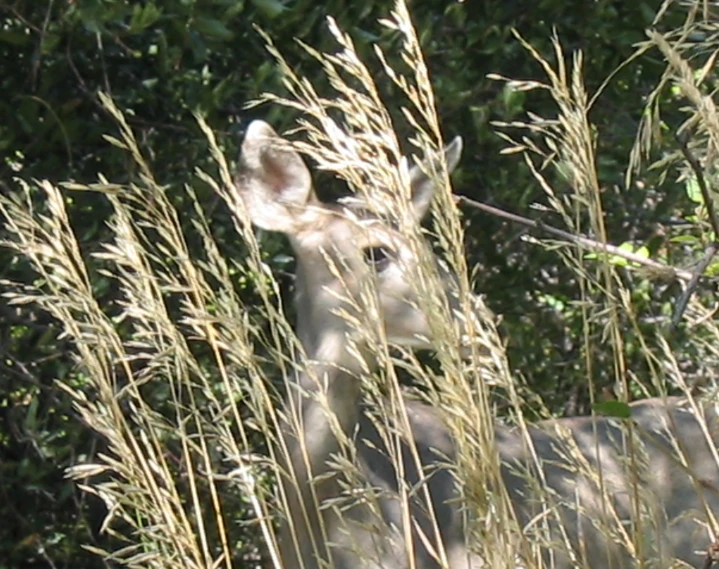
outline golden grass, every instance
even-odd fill
[[[101,99],[116,119],[120,135],[107,141],[132,157],[140,172],[134,184],[68,185],[65,191],[43,181],[32,187],[20,184],[22,200],[0,199],[0,209],[12,236],[5,244],[23,255],[39,274],[35,284],[14,285],[6,295],[14,304],[37,303],[61,322],[75,346],[74,358],[91,389],[62,385],[73,397],[82,420],[106,439],[108,447],[96,464],[77,465],[70,473],[109,507],[104,529],[128,543],[123,549],[99,553],[131,567],[232,567],[232,520],[221,498],[231,486],[246,501],[252,518],[259,525],[270,561],[277,565],[273,520],[284,513],[266,481],[274,475],[278,457],[256,453],[258,437],[277,450],[278,400],[274,385],[291,380],[302,351],[281,306],[278,286],[263,259],[247,214],[233,187],[231,169],[208,126],[197,116],[217,165],[217,173],[195,173],[221,196],[234,215],[235,228],[247,247],[246,259],[223,259],[203,209],[190,186],[184,187],[193,211],[177,212],[166,188],[156,181],[121,113],[107,96]],[[522,414],[523,396],[532,394],[512,378],[493,317],[481,302],[471,302],[472,284],[463,249],[464,232],[444,164],[434,174],[441,182],[430,231],[443,259],[457,277],[466,320],[478,313],[476,352],[470,366],[459,357],[457,331],[438,293],[436,272],[423,236],[409,209],[407,167],[391,116],[367,67],[358,58],[350,38],[328,20],[339,50],[331,55],[305,47],[322,68],[335,94],[323,97],[268,44],[284,75],[288,96],[264,95],[261,102],[288,106],[302,113],[298,125],[302,135],[292,146],[341,179],[381,217],[389,218],[411,236],[416,255],[427,260],[416,277],[417,292],[435,312],[441,376],[409,354],[397,362],[383,340],[373,344],[382,374],[361,378],[380,418],[389,417],[407,428],[397,364],[410,372],[429,402],[443,411],[458,447],[457,479],[464,493],[467,514],[474,522],[473,542],[483,547],[489,567],[512,565],[519,550],[538,564],[537,543],[516,543],[517,528],[507,503],[493,446],[494,418],[490,388],[500,388],[512,405],[514,420],[527,432]],[[596,162],[596,135],[589,116],[593,100],[582,85],[582,54],[574,54],[568,66],[558,38],[554,38],[555,67],[524,42],[547,76],[546,83],[511,82],[513,89],[547,89],[557,103],[556,116],[497,126],[524,129],[521,137],[506,135],[507,151],[521,154],[545,193],[547,205],[557,213],[570,232],[591,234],[601,241],[608,242]],[[569,246],[557,250],[581,283],[586,376],[591,385],[595,327],[612,349],[618,396],[627,400],[637,384],[646,392],[666,391],[666,375],[688,392],[668,342],[662,353],[645,352],[650,378],[637,378],[625,364],[624,323],[636,321],[630,291],[619,266],[606,257],[588,261],[583,250]],[[405,72],[392,69],[378,47],[377,53],[386,73],[407,97],[401,114],[416,133],[411,142],[420,154],[436,152],[443,145],[430,78],[405,3],[400,1],[383,25],[401,36]],[[717,156],[719,129],[710,95],[700,88],[713,54],[697,75],[677,45],[684,39],[653,33],[649,38],[669,60],[667,79],[677,85],[695,110],[686,121],[697,133],[702,160]],[[97,254],[85,258],[69,221],[64,197],[66,190],[103,192],[114,213],[108,222],[112,237]],[[698,300],[692,299],[688,313],[704,350],[716,355],[719,331]],[[98,304],[92,286],[92,274],[99,271],[116,282],[119,292],[116,313]],[[252,284],[261,306],[245,306],[236,289],[239,279]],[[572,191],[561,195],[552,186],[550,170],[560,171]],[[152,390],[166,392],[172,413],[158,413]],[[655,126],[646,120],[640,146],[648,149]],[[182,461],[181,469],[167,461],[167,445],[174,445]],[[187,248],[188,232],[203,242],[200,254]],[[337,468],[351,471],[354,465],[338,457]],[[180,216],[192,218],[191,228],[184,227]],[[373,327],[372,321],[357,321],[356,327]],[[589,468],[574,457],[578,469]]]

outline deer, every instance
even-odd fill
[[[450,467],[457,458],[456,444],[438,411],[415,398],[405,399],[410,441],[404,441],[394,462],[363,398],[361,374],[376,371],[376,362],[365,340],[356,336],[346,315],[375,308],[389,343],[414,350],[433,349],[432,326],[408,279],[414,259],[401,230],[352,201],[328,204],[318,200],[304,159],[264,121],[256,120],[248,124],[233,184],[251,222],[260,229],[285,233],[296,256],[296,331],[304,355],[298,371],[288,387],[279,444],[283,447],[278,487],[286,508],[277,539],[281,565],[286,569],[473,569],[486,566],[481,543],[469,543],[471,516],[465,515],[457,479]],[[629,419],[596,415],[543,420],[524,430],[495,420],[494,444],[501,464],[501,479],[520,533],[527,539],[547,530],[538,555],[524,566],[608,568],[700,566],[718,529],[715,517],[719,512],[718,422],[716,406],[674,395],[631,402]],[[415,163],[410,169],[411,205],[419,224],[430,208],[436,184],[426,164]],[[458,137],[442,150],[449,173],[459,164],[463,141]],[[370,308],[359,288],[370,278],[376,292],[376,306]],[[352,499],[352,485],[360,483],[374,490],[369,498]],[[341,474],[340,459],[351,462],[357,480]],[[452,304],[452,278],[442,278],[444,293]]]

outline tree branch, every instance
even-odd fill
[[[708,215],[711,227],[714,233],[714,240],[719,239],[719,222],[717,216],[713,198],[706,183],[702,168],[697,158],[693,155],[688,147],[686,137],[677,135],[676,139],[685,158],[692,170],[696,178]]]
[[[677,327],[685,311],[692,294],[694,293],[701,277],[708,266],[717,253],[719,246],[716,242],[712,242],[707,248],[704,257],[696,266],[692,272],[693,276],[685,288],[685,290],[677,301],[675,311],[671,323],[672,329]]]
[[[689,282],[698,278],[695,273],[658,262],[610,244],[603,243],[580,235],[575,235],[545,224],[468,198],[460,195],[454,195],[455,204],[469,206],[486,212],[500,218],[514,222],[559,238],[587,250],[601,252],[617,256],[632,262],[652,269],[665,276]]]

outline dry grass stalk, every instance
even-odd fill
[[[126,122],[108,98],[102,99],[120,126],[120,138],[109,141],[132,156],[141,171],[137,185],[119,186],[105,182],[70,189],[104,192],[114,211],[110,226],[114,240],[89,259],[83,256],[68,219],[62,192],[48,183],[39,184],[43,198],[24,186],[24,202],[1,199],[0,210],[9,223],[13,239],[3,244],[23,253],[43,279],[35,286],[13,286],[12,303],[36,302],[63,323],[93,395],[66,384],[84,421],[107,439],[108,449],[97,464],[77,466],[71,473],[109,505],[105,528],[128,542],[126,549],[100,553],[131,567],[232,567],[232,553],[221,495],[224,484],[233,483],[248,500],[276,566],[276,539],[269,515],[273,502],[260,478],[283,462],[282,456],[258,457],[253,452],[257,435],[265,438],[272,453],[286,452],[276,434],[286,416],[278,408],[268,367],[278,370],[286,387],[302,360],[302,350],[282,310],[276,283],[263,262],[245,205],[236,193],[230,169],[211,132],[198,116],[218,166],[219,181],[202,172],[196,173],[222,196],[235,216],[237,230],[247,246],[247,258],[233,264],[222,257],[192,188],[185,188],[194,208],[191,228],[184,227],[164,188],[155,181]],[[321,65],[337,95],[328,99],[317,94],[308,80],[297,76],[272,46],[268,47],[284,72],[290,99],[267,95],[263,100],[300,110],[305,141],[292,146],[341,178],[374,214],[400,228],[420,264],[412,280],[423,305],[429,307],[443,372],[439,377],[410,354],[398,362],[371,318],[352,322],[377,357],[380,374],[363,374],[361,381],[377,427],[390,449],[398,436],[407,438],[407,411],[396,370],[400,363],[424,389],[424,397],[443,413],[458,450],[456,473],[468,516],[473,522],[472,539],[490,567],[510,566],[521,553],[527,566],[541,566],[540,550],[550,541],[578,561],[568,532],[549,533],[560,499],[545,488],[541,475],[541,458],[532,447],[529,427],[523,420],[520,391],[509,373],[503,348],[488,309],[470,301],[472,289],[462,248],[463,233],[443,162],[430,174],[441,188],[433,212],[432,230],[445,263],[456,276],[462,314],[477,342],[471,366],[464,365],[458,349],[460,333],[438,289],[438,273],[409,204],[409,167],[372,75],[357,57],[351,39],[329,21],[340,51],[330,56],[307,48]],[[606,242],[601,195],[595,162],[595,136],[588,118],[590,103],[582,82],[580,54],[567,71],[559,40],[555,40],[556,69],[527,45],[548,76],[547,84],[512,83],[517,89],[547,88],[557,102],[557,117],[507,125],[525,128],[530,135],[520,140],[509,139],[511,152],[522,152],[553,207],[573,233],[589,233]],[[586,375],[591,382],[592,329],[599,324],[614,351],[614,368],[621,397],[628,397],[631,374],[624,363],[621,314],[633,318],[627,287],[609,258],[589,265],[581,252],[567,249],[561,253],[584,286]],[[404,3],[400,1],[384,25],[402,34],[402,59],[414,73],[410,78],[391,68],[378,49],[386,73],[404,91],[408,103],[402,114],[418,133],[412,143],[423,154],[434,154],[443,146],[434,99],[418,41]],[[518,528],[509,507],[496,453],[489,386],[505,391],[531,458],[519,474],[546,510],[524,529],[528,538],[518,541]],[[607,510],[600,530],[642,557],[642,532],[630,536],[613,507],[602,472],[592,468],[560,423],[555,437],[567,443],[560,453],[569,466],[596,486]],[[679,74],[687,96],[700,110],[692,119],[712,145],[717,135],[713,112],[669,42],[654,37]],[[653,373],[645,389],[664,389],[664,369],[686,390],[692,405],[698,409],[667,346],[663,354],[645,354]],[[91,273],[99,267],[118,284],[118,313],[111,314],[94,299]],[[334,467],[356,483],[357,499],[373,500],[372,489],[362,484],[345,438],[346,453],[336,455]],[[262,307],[245,307],[236,292],[237,273],[254,282]],[[647,456],[631,428],[627,432],[628,460],[634,471],[640,472]],[[559,195],[543,172],[555,165],[575,189],[571,195]],[[633,483],[634,520],[648,520],[638,479]],[[172,414],[158,414],[152,391],[160,386],[171,402]],[[187,245],[188,234],[202,239],[202,257],[194,257]],[[167,446],[176,447],[182,468],[167,462]],[[688,314],[699,322],[704,308],[694,302]],[[371,308],[377,291],[367,290],[361,300]],[[198,354],[198,345],[211,354],[212,368]],[[705,320],[702,325],[716,338],[717,327]],[[268,366],[255,355],[260,349],[273,366]],[[404,503],[412,490],[401,488]],[[257,315],[270,324],[262,328]]]

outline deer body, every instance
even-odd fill
[[[719,425],[715,410],[707,406],[697,411],[705,414],[709,432],[705,433],[687,401],[678,397],[642,399],[631,404],[632,431],[627,430],[627,423],[615,418],[581,417],[545,421],[533,426],[530,431],[533,446],[542,463],[542,484],[554,494],[547,500],[558,514],[549,523],[552,538],[559,539],[557,520],[561,520],[577,558],[571,560],[562,547],[543,554],[546,567],[630,568],[642,566],[637,559],[647,560],[647,567],[666,569],[681,559],[692,567],[700,567],[718,526],[710,520],[719,513],[719,472],[714,453],[719,441]],[[517,469],[535,469],[526,443],[517,429],[496,429],[496,442],[503,468],[503,478],[521,527],[527,528],[532,518],[542,511],[523,477],[518,476]],[[581,453],[578,462],[567,459],[571,448]],[[575,462],[584,463],[585,468],[576,473]]]
[[[347,321],[372,308],[364,302],[362,283],[371,278],[375,285],[377,310],[386,337],[394,343],[417,348],[430,348],[431,328],[406,276],[413,259],[400,232],[360,212],[320,203],[312,188],[310,174],[300,157],[284,143],[264,121],[250,123],[244,142],[236,186],[255,225],[287,234],[298,259],[297,284],[298,335],[305,351],[306,365],[288,391],[281,455],[285,457],[280,485],[288,514],[279,534],[280,555],[285,569],[470,569],[482,567],[482,543],[467,548],[460,495],[449,467],[457,453],[448,430],[434,409],[416,401],[405,402],[413,444],[400,443],[401,469],[389,459],[388,442],[379,432],[364,405],[359,377],[375,366],[371,352]],[[719,471],[714,457],[719,434],[715,410],[706,406],[708,434],[682,400],[644,400],[632,405],[633,430],[614,419],[584,417],[543,422],[532,427],[526,437],[519,430],[496,425],[495,441],[502,465],[502,477],[520,527],[527,536],[546,531],[540,560],[548,567],[627,568],[637,566],[636,557],[652,560],[647,566],[668,569],[675,558],[697,566],[717,527],[707,525],[713,514],[719,514]],[[418,220],[427,212],[434,187],[431,179],[417,166],[410,173],[413,206]],[[458,139],[445,149],[445,160],[450,171],[458,162],[462,144]],[[352,475],[340,474],[339,459],[352,466]],[[571,546],[572,554],[551,545],[564,539]],[[373,491],[358,498],[352,491],[358,485]],[[571,453],[585,468],[572,468],[567,457]],[[632,437],[640,443],[635,454],[625,442]],[[384,257],[377,259],[367,253],[382,249]],[[409,448],[415,445],[421,469]],[[544,502],[536,490],[546,485]]]

